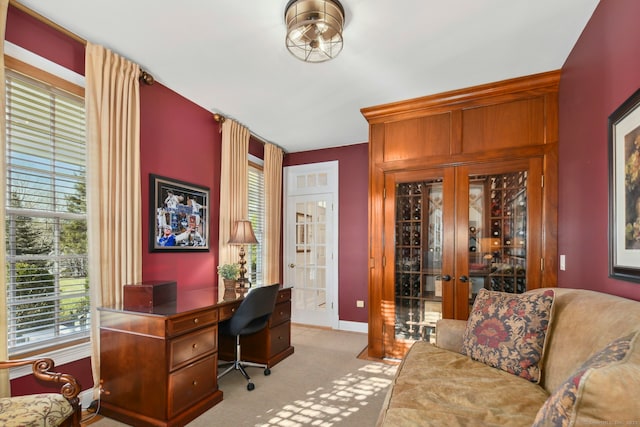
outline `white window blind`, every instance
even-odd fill
[[[248,245],[247,249],[248,255],[248,272],[250,282],[255,285],[263,285],[263,253],[264,231],[264,178],[262,169],[250,163],[248,169],[248,208],[249,216],[254,232],[259,243],[255,245]]]
[[[7,317],[9,354],[29,352],[87,338],[90,330],[89,283],[87,268],[86,175],[85,110],[83,98],[7,69],[6,74],[6,117],[7,123],[6,180],[6,249],[7,277],[6,286],[8,309]]]

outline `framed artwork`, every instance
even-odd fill
[[[640,88],[609,116],[609,276],[616,279],[636,282],[640,282]]]
[[[204,187],[156,175],[150,173],[150,182],[149,186],[150,196],[150,222],[149,241],[150,251],[209,251],[209,215],[208,211],[209,197],[209,188]]]

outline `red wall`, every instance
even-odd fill
[[[218,250],[220,174],[221,136],[218,130],[218,125],[213,119],[212,114],[163,86],[157,83],[151,86],[141,85],[140,95],[141,101],[141,174],[143,193],[142,201],[143,213],[142,223],[143,255],[143,280],[175,280],[181,289],[213,286],[218,284],[216,271]],[[209,252],[150,252],[148,248],[150,215],[149,208],[149,174],[156,174],[210,188],[209,213]]]
[[[85,50],[83,44],[36,20],[25,13],[9,5],[8,11],[6,33],[5,38],[9,41],[39,55],[78,73],[84,76],[85,62]]]
[[[287,154],[284,159],[284,166],[289,166],[337,160],[339,164],[339,279],[339,319],[343,321],[368,322],[368,302],[364,308],[356,308],[356,300],[368,300],[368,250],[367,229],[368,207],[368,143],[335,148]]]
[[[565,254],[567,269],[559,272],[559,286],[591,289],[640,300],[640,284],[608,279],[608,116],[640,86],[640,26],[637,21],[640,16],[640,2],[636,0],[601,0],[592,17],[562,68],[559,98],[560,124],[559,163],[559,254]]]

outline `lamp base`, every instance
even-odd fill
[[[240,288],[251,288],[251,283],[249,280],[249,279],[243,277],[237,280],[237,287]]]

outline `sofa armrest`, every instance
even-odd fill
[[[436,346],[445,349],[459,353],[462,351],[463,340],[463,336],[468,322],[464,320],[446,319],[439,319],[436,324]]]

